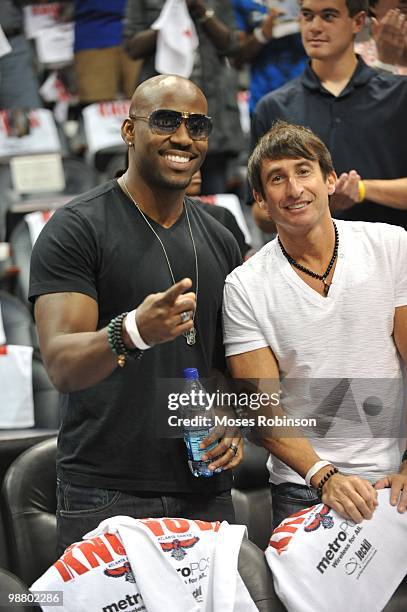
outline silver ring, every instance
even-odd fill
[[[229,448],[233,451],[235,456],[236,456],[236,455],[238,451],[238,446],[232,443],[233,444],[230,444]]]
[[[185,323],[190,320],[191,315],[190,311],[185,311],[181,313],[180,314],[181,322],[182,324]]]

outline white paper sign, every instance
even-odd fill
[[[45,28],[37,32],[35,37],[37,54],[39,61],[43,64],[50,64],[71,63],[73,59],[74,31],[74,26],[72,22],[58,25],[51,28]]]
[[[83,111],[84,128],[89,152],[91,156],[100,151],[112,147],[121,146],[125,149],[124,143],[121,137],[121,126],[124,119],[128,116],[130,104],[129,100],[117,101],[98,103],[87,106]]]
[[[0,57],[6,55],[11,52],[12,49],[5,35],[3,30],[0,25]]]
[[[35,37],[39,31],[45,28],[53,27],[58,24],[59,10],[59,3],[55,2],[56,3],[30,5],[23,8],[24,14],[23,18],[24,20],[24,26],[25,36],[27,39],[31,39]]]
[[[61,155],[56,153],[45,155],[36,155],[15,157],[10,160],[10,165],[13,190],[21,194],[32,194],[63,191],[65,187],[65,181]]]
[[[24,216],[24,219],[27,224],[29,231],[31,244],[33,247],[40,233],[47,222],[52,215],[54,211],[35,211]]]
[[[294,34],[300,31],[299,24],[297,21],[286,21],[288,22],[277,23],[273,28],[273,38],[277,39],[283,37]]]
[[[61,146],[52,111],[45,109],[36,109],[29,112],[29,119],[30,133],[19,138],[15,136],[9,136],[9,117],[7,111],[0,111],[0,158],[9,158],[18,155],[22,155],[57,152],[61,152]]]
[[[276,19],[276,23],[273,27],[273,38],[279,38],[299,32],[300,29],[298,20],[299,8],[298,0],[268,0],[267,5],[269,9],[279,10],[280,14]]]
[[[249,134],[251,126],[251,121],[249,109],[249,102],[250,92],[246,90],[238,91],[237,98],[237,102],[239,110],[240,117],[240,121],[242,129],[245,134]]]
[[[242,211],[239,198],[234,194],[218,194],[211,196],[196,196],[204,202],[224,207],[230,211],[235,217],[236,221],[244,235],[246,243],[251,244],[251,235]]]
[[[4,345],[0,350],[0,391],[1,395],[0,412],[0,428],[20,428],[33,427],[35,423],[34,418],[34,409],[32,379],[32,360],[33,348],[28,346]]]

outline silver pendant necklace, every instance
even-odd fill
[[[124,175],[122,175],[122,184],[127,195],[133,202],[144,220],[159,242],[165,257],[173,284],[176,283],[168,255],[161,239],[140,207],[131,194],[127,186]],[[194,253],[195,263],[196,289],[195,288],[196,303],[198,299],[199,278],[198,269],[198,261],[196,248],[189,217],[188,208],[184,201],[184,207],[192,245]],[[187,343],[190,347],[196,343],[196,335],[195,320],[196,308],[192,314],[193,325],[191,329],[183,333]]]

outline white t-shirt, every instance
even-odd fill
[[[274,531],[265,554],[273,575],[275,590],[289,612],[377,612],[382,610],[407,572],[407,516],[389,504],[390,489],[378,490],[378,505],[371,520],[365,520],[359,525],[341,517],[326,505],[320,504],[299,512],[284,520]]]
[[[322,409],[325,416],[317,425],[319,436],[309,438],[317,453],[336,464],[344,473],[357,473],[373,481],[385,474],[399,469],[401,452],[404,442],[398,439],[403,391],[402,384],[402,363],[392,337],[395,308],[407,304],[407,234],[404,229],[385,224],[342,221],[335,221],[339,234],[338,257],[328,297],[323,297],[302,280],[285,258],[276,239],[267,244],[255,255],[226,278],[224,300],[224,337],[227,357],[269,346],[277,359],[282,383],[282,406],[287,415],[318,416]],[[290,481],[304,484],[303,478],[274,457],[270,457],[268,465],[273,483]],[[332,402],[340,409],[329,410],[334,392],[341,399]],[[374,416],[378,402],[384,407]]]
[[[32,591],[53,591],[53,597],[59,597],[59,603],[54,598],[44,610],[51,612],[80,612],[124,610],[128,612],[222,612],[255,612],[257,609],[238,571],[238,558],[242,539],[246,533],[246,527],[242,525],[175,518],[134,519],[127,516],[118,516],[102,521],[96,529],[85,535],[83,540],[68,547],[63,555],[31,587]]]

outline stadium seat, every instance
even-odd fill
[[[55,459],[56,453],[56,439],[51,439],[30,448],[13,463],[6,476],[2,492],[6,526],[8,535],[12,570],[27,584],[31,584],[55,561],[56,539],[56,495],[55,491],[56,477]],[[240,551],[238,565],[239,571],[252,597],[261,611],[283,612],[284,609],[275,595],[272,578],[263,554],[254,543],[244,540]]]
[[[14,595],[29,596],[29,591],[22,581],[10,572],[3,568],[0,568],[0,607],[6,610],[11,610],[14,612],[29,612],[40,611],[42,607],[35,605],[31,605],[24,603],[18,603],[15,597],[14,601],[8,600],[9,596]]]
[[[17,298],[4,291],[0,291],[0,301],[4,330],[8,344],[24,345],[34,347],[32,380],[33,384],[34,414],[35,426],[31,428],[15,429],[0,429],[0,482],[9,466],[16,457],[32,445],[56,435],[60,424],[59,394],[51,383],[38,353],[38,341],[34,324],[30,313],[22,302]]]
[[[18,576],[27,584],[31,585],[56,560],[56,436],[29,448],[15,460],[8,470],[3,483],[2,497],[4,512],[4,517],[11,569]]]

